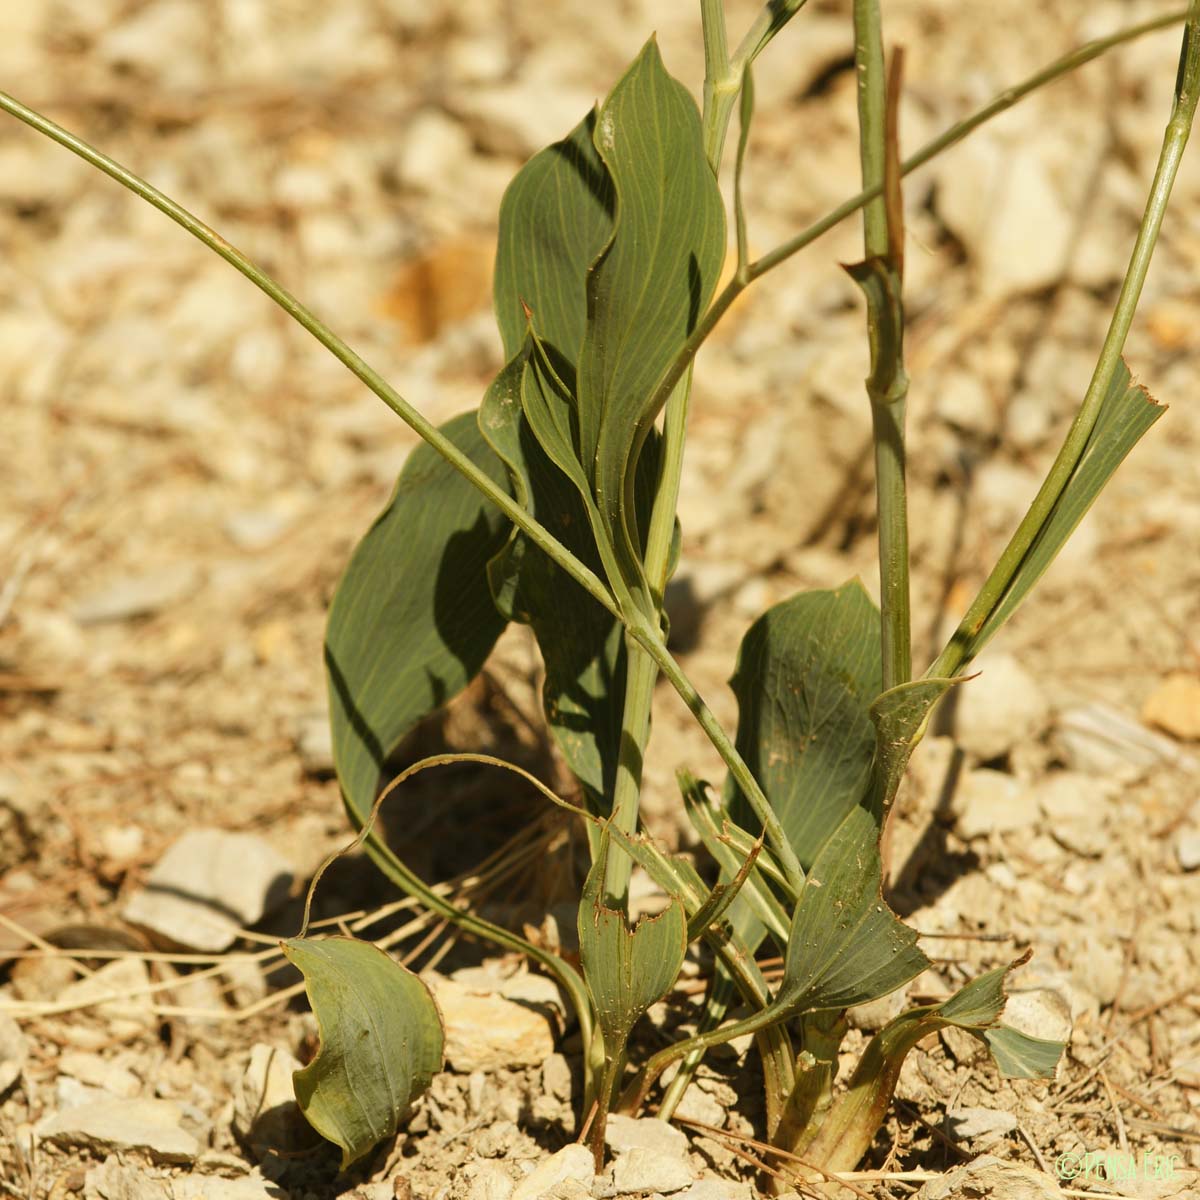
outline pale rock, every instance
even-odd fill
[[[172,83],[181,87],[202,85],[206,69],[203,58],[190,52],[192,48],[203,44],[208,30],[202,10],[187,0],[159,0],[135,12],[133,16],[118,22],[99,40],[94,52],[98,60],[113,68],[134,70],[148,78],[159,78],[170,67]]]
[[[985,1146],[993,1143],[1016,1128],[1018,1122],[1014,1114],[981,1107],[956,1108],[948,1117],[951,1134],[957,1139],[973,1143],[977,1146]]]
[[[1111,706],[1095,703],[1068,710],[1060,715],[1056,724],[1056,740],[1068,766],[1083,773],[1101,776],[1117,781],[1128,781],[1165,762],[1188,773],[1200,771],[1200,760],[1182,749],[1171,739],[1147,729],[1138,722]]]
[[[102,1164],[86,1171],[83,1194],[92,1200],[171,1200],[170,1184],[167,1180],[150,1177],[143,1166],[122,1163],[116,1155],[109,1155]]]
[[[1200,740],[1200,678],[1188,673],[1175,673],[1168,677],[1147,699],[1142,710],[1142,720],[1148,725],[1154,726],[1181,740],[1193,741]]]
[[[84,626],[124,621],[154,614],[179,602],[195,592],[200,585],[200,572],[193,564],[181,563],[156,569],[140,575],[119,579],[85,597],[72,606],[71,614],[77,623]]]
[[[965,682],[958,690],[954,722],[955,739],[967,753],[982,761],[993,759],[1008,753],[1015,745],[1040,732],[1048,717],[1048,704],[1038,684],[1011,656],[998,654],[989,657],[982,663],[980,678]]]
[[[1176,1081],[1187,1088],[1200,1088],[1200,1054],[1191,1054],[1177,1059],[1173,1062],[1172,1072]]]
[[[1005,415],[1003,438],[1005,443],[1020,451],[1033,451],[1040,447],[1049,437],[1053,424],[1053,413],[1040,395],[1022,391],[1008,406]]]
[[[112,1099],[112,1093],[101,1087],[89,1086],[70,1076],[61,1075],[55,1080],[54,1095],[55,1106],[60,1112],[90,1104],[97,1104]]]
[[[28,1041],[17,1023],[6,1013],[0,1012],[0,1098],[17,1082],[28,1059],[29,1049]]]
[[[459,1073],[540,1065],[554,1049],[554,1034],[550,1023],[542,1013],[498,995],[475,991],[431,971],[423,977],[433,992],[445,1025],[445,1056],[450,1068]]]
[[[727,1110],[718,1099],[700,1087],[693,1085],[687,1089],[677,1106],[676,1113],[679,1118],[698,1122],[719,1129],[725,1126],[728,1117]]]
[[[1033,1037],[1054,1041],[1069,1042],[1073,1026],[1070,1001],[1059,990],[1050,988],[1037,988],[1026,990],[1012,990],[1008,996],[1003,1013],[1003,1023]]]
[[[232,1126],[236,1135],[250,1145],[275,1150],[292,1151],[312,1141],[312,1130],[304,1119],[296,1102],[292,1076],[302,1066],[289,1051],[263,1043],[256,1043],[251,1049],[249,1063],[234,1089]]]
[[[683,1132],[666,1122],[655,1118],[634,1118],[614,1113],[609,1116],[606,1126],[605,1143],[615,1153],[622,1153],[636,1149],[644,1150],[650,1153],[675,1156],[686,1156],[688,1149],[687,1139]]]
[[[752,1184],[721,1179],[705,1178],[695,1182],[687,1191],[683,1192],[679,1200],[755,1200],[755,1193]]]
[[[486,153],[518,159],[526,159],[546,146],[563,138],[595,104],[596,97],[591,93],[569,85],[535,94],[524,84],[496,84],[483,86],[454,98],[454,115],[459,116],[472,134],[476,145]]]
[[[595,1178],[593,1155],[585,1146],[573,1143],[538,1163],[529,1174],[517,1184],[511,1195],[511,1200],[540,1200],[559,1185],[570,1182],[580,1185],[586,1189],[590,1189]]]
[[[1033,829],[1038,817],[1037,801],[1026,786],[1005,772],[982,768],[976,768],[965,773],[959,782],[951,802],[951,811],[955,818],[955,827],[960,836],[968,840],[993,834]]]
[[[482,1162],[472,1166],[464,1200],[510,1200],[514,1191],[514,1184],[504,1169],[496,1163]]]
[[[612,1165],[610,1177],[613,1195],[624,1195],[645,1192],[656,1192],[662,1194],[677,1192],[694,1184],[694,1174],[685,1156],[642,1148],[635,1147],[617,1155]]]
[[[219,1175],[208,1175],[191,1174],[175,1178],[172,1182],[172,1200],[281,1200],[281,1190],[279,1185],[258,1175],[251,1175],[238,1178],[226,1178]]]
[[[872,1001],[850,1007],[846,1012],[846,1018],[851,1028],[869,1032],[876,1032],[901,1013],[907,1005],[907,989],[902,987],[884,996]]]
[[[546,1094],[561,1102],[569,1102],[572,1092],[572,1076],[570,1066],[565,1056],[558,1052],[548,1055],[542,1065],[541,1076],[542,1086]]]
[[[1046,1173],[1024,1166],[1010,1163],[991,1155],[985,1154],[925,1184],[916,1195],[916,1200],[1061,1200],[1062,1193],[1053,1177]]]
[[[67,1051],[60,1055],[55,1067],[61,1075],[68,1076],[88,1086],[101,1089],[114,1096],[126,1099],[136,1097],[142,1088],[141,1080],[129,1069],[95,1054],[77,1051]]]
[[[297,723],[293,739],[305,774],[314,778],[331,777],[335,770],[331,724],[328,712],[323,711],[304,715]]]
[[[190,831],[173,844],[151,871],[144,886],[131,897],[122,910],[125,919],[170,943],[202,952],[219,953],[233,944],[241,928],[255,924],[287,898],[293,872],[291,865],[271,845],[255,835],[210,829]]]
[[[177,1103],[156,1099],[111,1099],[61,1112],[39,1122],[35,1129],[38,1138],[66,1148],[78,1148],[92,1153],[133,1152],[145,1154],[155,1161],[169,1163],[188,1163],[198,1156],[202,1147],[195,1137],[182,1128],[183,1110]]]
[[[964,371],[953,371],[937,383],[934,405],[938,417],[961,431],[981,437],[987,437],[995,432],[997,421],[996,407],[982,382],[974,375]]]
[[[1177,830],[1174,840],[1174,848],[1177,859],[1181,868],[1186,871],[1192,871],[1200,868],[1200,829],[1185,829]]]
[[[1085,820],[1095,820],[1097,811],[1116,794],[1116,788],[1109,780],[1073,771],[1060,771],[1046,776],[1034,783],[1033,793],[1041,810],[1051,822]]]
[[[150,993],[150,977],[146,964],[139,959],[129,958],[108,962],[90,975],[70,983],[56,997],[60,1003],[83,1009],[92,1009],[122,1031],[131,1034],[141,1030],[154,1021],[153,999]]]
[[[288,514],[269,508],[240,510],[230,514],[225,520],[224,529],[229,538],[241,549],[248,551],[258,551],[264,549],[280,538],[292,524],[292,519]]]
[[[937,213],[962,243],[979,270],[981,289],[998,297],[1047,287],[1061,278],[1073,236],[1074,219],[1034,150],[1005,146],[995,138],[986,136],[969,139],[960,149],[954,170],[942,173],[936,196]]]

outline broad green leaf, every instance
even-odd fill
[[[731,684],[739,702],[737,747],[775,810],[803,867],[807,868],[849,810],[866,799],[877,738],[868,708],[881,691],[879,612],[857,580],[836,590],[804,592],[773,607],[753,624],[743,640]],[[756,832],[758,822],[741,798],[729,807],[736,824]]]
[[[353,821],[361,827],[372,808],[385,759],[416,724],[450,700],[477,674],[506,623],[492,602],[487,583],[487,565],[508,537],[509,521],[423,441],[410,453],[387,505],[355,550],[336,591],[327,622],[325,653],[331,714],[334,759],[344,798]],[[442,426],[442,432],[500,485],[508,484],[504,465],[480,435],[475,413],[465,413]]]
[[[443,1030],[437,1007],[422,981],[374,945],[348,937],[294,938],[282,944],[286,957],[302,972],[310,1002],[320,1030],[320,1051],[311,1064],[293,1074],[295,1094],[303,1114],[317,1132],[341,1148],[343,1170],[383,1140],[394,1135],[415,1099],[426,1090],[443,1062]]]
[[[674,896],[660,914],[641,918],[631,930],[623,912],[608,907],[604,901],[603,884],[607,854],[599,854],[586,879],[579,908],[578,927],[581,965],[609,1060],[615,1061],[624,1051],[628,1036],[637,1020],[672,988],[683,962],[687,944],[687,919],[682,902]]]
[[[543,697],[547,721],[570,768],[583,785],[592,810],[607,813],[615,781],[625,686],[625,651],[623,629],[617,620],[520,533],[516,533],[490,566],[489,579],[497,605],[508,615],[533,627],[546,668]],[[524,350],[498,376],[480,408],[480,426],[491,445],[508,466],[518,500],[581,560],[598,572],[601,567],[591,522],[580,492],[551,461],[522,408]],[[660,447],[656,436],[651,439],[639,465],[638,510],[643,527],[648,525]]]
[[[580,459],[593,480],[595,498],[620,550],[637,552],[637,531],[624,512],[631,471],[656,414],[654,389],[711,300],[725,252],[725,217],[717,181],[705,158],[699,114],[688,91],[667,73],[652,38],[601,106],[594,131],[594,143],[610,174],[617,197],[612,237],[587,278],[587,328],[578,365]]]
[[[512,358],[523,348],[528,322],[526,305],[543,341],[569,364],[568,386],[572,385],[586,323],[586,275],[611,236],[614,202],[611,180],[593,142],[596,114],[592,111],[567,137],[538,153],[525,165],[506,190],[500,209],[500,230],[494,285],[494,304],[507,358]]]
[[[1014,1077],[1052,1077],[1064,1045],[1033,1038],[998,1023],[1005,1005],[1004,978],[1027,959],[1028,955],[1015,963],[985,972],[943,1003],[910,1009],[889,1022],[869,1043],[847,1087],[818,1128],[813,1128],[787,1148],[833,1171],[854,1169],[871,1143],[889,1106],[905,1056],[920,1040],[950,1025],[963,1029],[989,1047],[1002,1073]]]
[[[888,995],[921,972],[930,962],[917,946],[917,934],[896,916],[882,899],[878,828],[869,811],[857,805],[847,813],[810,868],[794,913],[785,958],[784,977],[777,994],[777,1003],[794,1013],[849,1007]]]
[[[901,783],[908,762],[923,733],[932,710],[956,680],[935,678],[919,680],[900,685],[882,694],[871,704],[870,715],[876,727],[877,744],[871,792],[867,806],[878,821],[889,810]]]
[[[1073,474],[1020,565],[1008,589],[977,635],[969,641],[965,662],[976,656],[995,633],[1007,622],[1050,565],[1119,466],[1143,435],[1165,412],[1142,386],[1133,384],[1128,367],[1122,359],[1111,380],[1094,427]]]

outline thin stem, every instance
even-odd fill
[[[1,91],[0,108],[68,149],[129,189],[180,225],[245,276],[314,337],[512,521],[577,582],[614,615],[621,616],[609,590],[595,574],[481,470],[324,323],[303,304],[209,226],[147,182],[73,134]]]
[[[1123,283],[1087,392],[1055,461],[1027,513],[950,640],[927,673],[929,678],[954,676],[971,660],[974,640],[1011,583],[1024,558],[1066,486],[1088,442],[1109,384],[1118,366],[1151,261],[1200,96],[1200,0],[1192,0],[1185,29],[1175,98],[1140,227]]]
[[[626,681],[617,767],[611,811],[613,825],[625,834],[632,835],[637,829],[644,751],[649,738],[652,701],[658,669],[654,659],[639,645],[626,636]],[[605,873],[606,901],[626,913],[632,860],[623,846],[614,841],[609,844]]]
[[[740,76],[732,71],[728,52],[727,31],[723,0],[700,0],[705,61],[702,120],[705,154],[715,173],[719,168],[733,98],[740,82]]]
[[[731,775],[762,823],[768,842],[788,880],[788,884],[797,894],[804,884],[805,876],[795,852],[776,814],[749,768],[694,686],[659,638],[650,631],[633,629],[632,633],[653,657],[664,675],[672,684],[727,766]]]
[[[1112,47],[1180,22],[1186,18],[1189,9],[1183,8],[1140,23],[1103,38],[1093,40],[1061,57],[1018,84],[1005,90],[981,109],[953,125],[902,162],[899,174],[906,176],[957,143],[983,124],[1010,108],[1030,93],[1094,59]],[[751,264],[743,278],[735,276],[717,296],[655,388],[651,408],[654,412],[665,404],[676,384],[690,365],[699,349],[720,320],[747,286],[817,240],[880,193],[882,186],[867,188],[843,202],[810,226]]]
[[[899,203],[894,111],[896,98],[886,80],[879,0],[854,0],[854,22],[861,166],[864,188],[874,194],[863,207],[865,269],[871,277],[860,280],[867,300],[871,363],[867,386],[872,415],[878,522],[878,547],[881,588],[881,657],[884,692],[911,679],[910,587],[906,482],[905,414],[908,380],[903,363],[902,273],[903,217]]]

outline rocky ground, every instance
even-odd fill
[[[761,1126],[751,1059],[712,1054],[674,1127],[617,1121],[602,1178],[571,1145],[578,1056],[555,989],[522,964],[437,935],[410,940],[448,1018],[449,1061],[401,1138],[347,1178],[289,1108],[291,1068],[314,1053],[316,1031],[275,944],[298,929],[304,886],[348,833],[330,770],[320,649],[325,608],[350,549],[384,500],[414,435],[249,285],[165,219],[7,117],[0,125],[0,371],[4,432],[0,503],[0,1191],[13,1196],[132,1200],[362,1196],[504,1200],[654,1193],[703,1200],[751,1196]],[[1069,1195],[1200,1196],[1200,640],[1200,407],[1200,157],[1192,147],[1127,351],[1134,374],[1169,409],[919,753],[900,801],[892,895],[936,961],[909,994],[933,998],[1030,945],[1011,1020],[1070,1041],[1056,1081],[1004,1084],[961,1038],[944,1037],[909,1056],[892,1115],[855,1187],[868,1196],[1056,1195],[1059,1155],[1118,1152],[1169,1165],[1159,1178],[1063,1181]],[[487,302],[499,196],[522,160],[575,123],[655,28],[669,68],[696,91],[702,74],[697,6],[657,0],[542,5],[394,0],[54,0],[0,8],[0,76],[6,89],[94,142],[186,203],[308,301],[432,419],[475,406],[500,359]],[[1177,34],[1147,36],[1016,109],[908,181],[912,505],[917,658],[931,658],[1037,487],[1087,382],[1152,173],[1174,78]],[[862,310],[838,264],[862,253],[852,221],[762,282],[721,327],[697,372],[672,622],[682,662],[725,724],[737,716],[726,682],[745,625],[776,599],[858,574],[875,590]],[[763,251],[857,189],[847,3],[814,1],[762,60],[747,182],[753,247]],[[908,48],[903,143],[917,144],[1056,54],[1163,5],[892,0],[887,35]],[[520,630],[507,634],[488,673],[422,740],[463,749],[509,748],[553,771],[536,736],[536,660]],[[689,845],[672,778],[678,764],[719,780],[715,754],[664,689],[646,773],[647,822],[667,843]],[[368,870],[339,863],[319,889],[316,915],[400,939],[414,913],[376,914],[396,897]],[[415,861],[461,869],[435,816],[448,784],[418,782],[408,798]],[[506,915],[570,934],[563,878],[527,869],[531,903]],[[699,966],[641,1036],[695,1021]],[[468,771],[453,777],[453,798],[496,804],[495,779]],[[526,858],[560,862],[561,827],[540,824]],[[735,35],[758,6],[728,3]]]

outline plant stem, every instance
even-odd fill
[[[615,599],[601,580],[454,445],[320,319],[264,271],[202,221],[146,181],[57,124],[0,91],[0,108],[84,159],[168,216],[245,276],[313,336],[404,421],[610,612],[620,617]]]
[[[746,272],[735,276],[716,297],[656,386],[649,407],[656,412],[666,403],[678,381],[689,367],[700,347],[723,316],[746,287],[815,241],[882,192],[881,186],[864,189],[839,205],[806,229],[749,265]],[[975,113],[950,127],[901,163],[900,174],[905,176],[957,143],[984,123],[1010,108],[1030,93],[1094,59],[1112,47],[1185,20],[1189,10],[1184,7],[1084,44],[1041,69],[1020,83],[1005,90]]]
[[[975,639],[1012,581],[1025,556],[1074,472],[1095,424],[1102,401],[1119,362],[1149,268],[1174,183],[1195,116],[1200,90],[1200,0],[1192,0],[1185,29],[1175,97],[1141,224],[1112,317],[1087,392],[1056,459],[1028,511],[952,637],[928,671],[927,677],[951,677],[963,669],[973,656]]]
[[[865,284],[872,369],[866,384],[872,415],[878,522],[881,610],[881,653],[884,692],[911,679],[909,556],[906,486],[905,417],[908,380],[903,364],[902,252],[903,232],[897,179],[892,189],[897,202],[890,206],[886,185],[889,181],[889,152],[895,161],[894,125],[889,120],[889,100],[886,80],[879,0],[854,0],[855,49],[863,188],[874,193],[863,209],[865,266],[877,265],[873,287]]]
[[[632,835],[637,828],[644,753],[649,737],[653,692],[658,673],[658,666],[648,652],[626,634],[626,678],[621,730],[611,812],[612,823],[624,833]],[[628,913],[628,888],[633,863],[625,849],[614,841],[609,844],[605,873],[606,902],[623,912]]]

